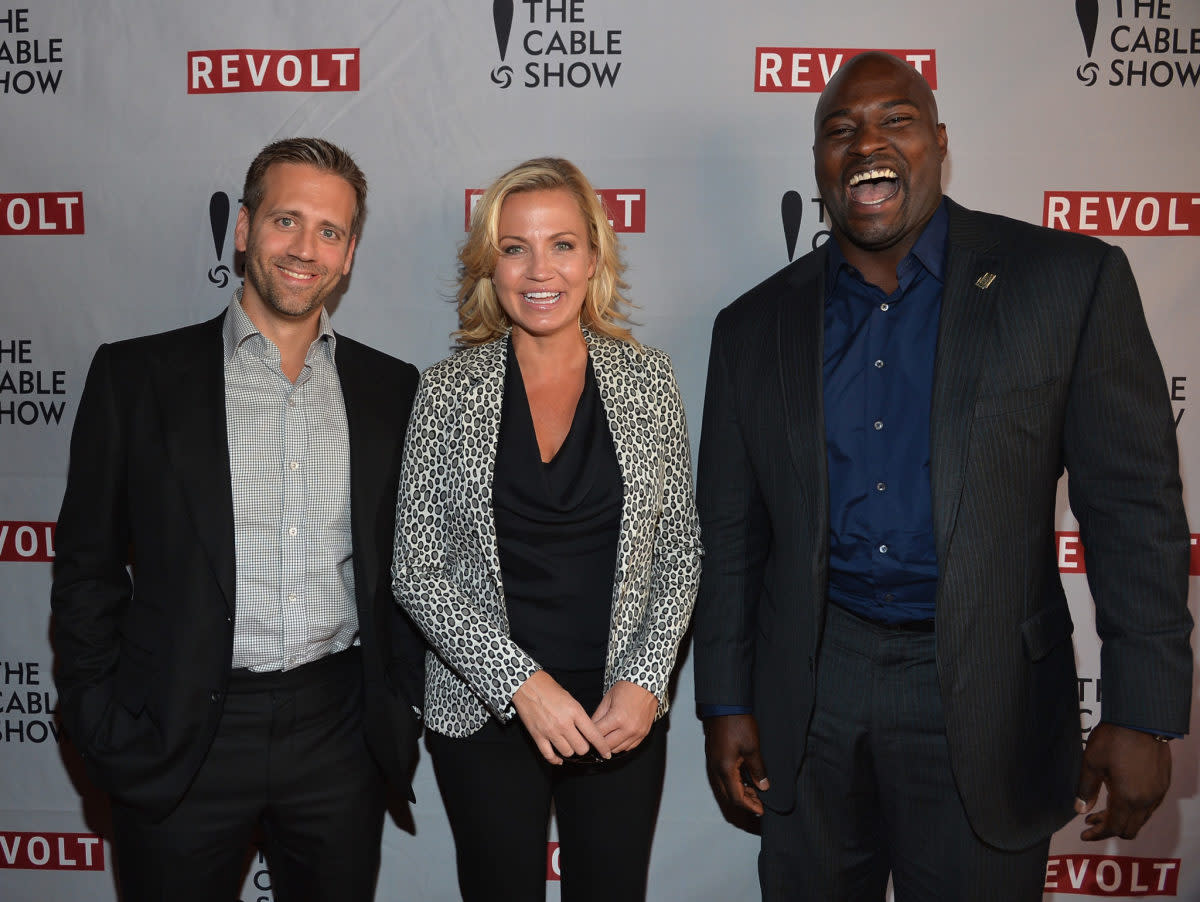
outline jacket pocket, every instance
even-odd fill
[[[1053,398],[1061,380],[1054,379],[1027,389],[1019,389],[998,394],[981,396],[977,399],[974,414],[976,419],[998,416],[1037,407],[1047,403]]]
[[[1067,605],[1056,605],[1043,609],[1021,623],[1021,630],[1026,653],[1031,662],[1036,662],[1047,656],[1054,648],[1073,634],[1073,624]]]

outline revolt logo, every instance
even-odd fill
[[[321,48],[301,50],[232,49],[191,51],[187,55],[189,94],[250,93],[257,92],[358,92],[360,80],[359,48]]]
[[[616,233],[644,233],[646,229],[646,189],[600,189],[595,193],[609,216],[609,221]],[[472,216],[477,203],[484,193],[484,189],[469,188],[465,190],[464,211],[464,230],[469,232]]]
[[[1081,542],[1079,532],[1056,532],[1056,553],[1059,573],[1086,574],[1085,549]],[[1190,534],[1189,575],[1194,576],[1200,575],[1200,535]]]
[[[80,191],[67,192],[49,192],[0,194],[0,236],[31,235],[79,235],[85,232],[83,197]]]
[[[1200,236],[1200,193],[1166,192],[1144,192],[1105,190],[1055,190],[1044,191],[1043,225],[1053,229],[1103,236]]]
[[[1181,860],[1079,853],[1050,857],[1047,862],[1044,888],[1046,892],[1108,897],[1176,896]]]
[[[78,833],[49,833],[0,831],[0,868],[44,870],[73,870],[102,871],[105,867],[104,843],[99,835]]]
[[[855,56],[872,51],[867,48],[850,49],[846,48],[786,47],[756,47],[754,92],[779,93],[820,93],[840,67]],[[881,52],[893,55],[913,65],[926,79],[933,90],[938,88],[937,78],[936,50],[931,49],[913,50],[879,48]]]

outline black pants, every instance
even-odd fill
[[[382,775],[366,747],[362,726],[362,675],[359,649],[353,649],[286,673],[234,674],[214,744],[182,802],[164,821],[152,822],[135,811],[114,804],[115,855],[122,902],[228,902],[237,898],[253,835],[261,828],[275,899],[281,902],[369,902],[373,897],[379,862],[384,800]]]
[[[545,899],[549,813],[553,801],[560,846],[561,895],[564,902],[635,901],[645,898],[650,848],[661,795],[665,765],[665,721],[658,721],[640,745],[628,755],[603,764],[553,766],[546,762],[517,718],[505,726],[491,719],[480,731],[465,739],[452,739],[428,730],[427,742],[455,841],[459,886],[465,902],[529,902]],[[588,699],[571,690],[590,712],[600,699]]]
[[[877,626],[830,604],[818,667],[816,703],[798,783],[796,808],[785,816],[767,810],[762,820],[762,848],[759,865],[764,900],[794,902],[882,902],[890,872],[898,902],[1041,902],[1049,838],[1026,851],[1008,852],[986,845],[971,830],[951,771],[936,669],[934,633]]]

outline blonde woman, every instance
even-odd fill
[[[548,818],[553,801],[561,847],[562,899],[644,899],[650,845],[663,780],[668,679],[694,603],[701,554],[683,409],[667,355],[636,343],[629,329],[617,243],[605,212],[584,174],[566,160],[546,158],[524,162],[499,178],[482,196],[460,255],[458,351],[424,373],[413,411],[398,500],[393,590],[430,642],[425,709],[429,748],[456,842],[459,882],[464,899],[543,899]]]

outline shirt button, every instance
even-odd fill
[[[888,546],[885,544],[881,544],[878,549],[879,553],[884,554],[888,553]]]
[[[885,492],[887,487],[885,482],[880,481],[876,483],[876,488],[878,492]],[[885,548],[881,548],[881,550],[885,550]]]
[[[878,420],[874,422],[873,426],[876,431],[883,430],[883,422]]]
[[[881,359],[877,359],[874,363],[875,368],[880,369],[884,368],[884,361]]]
[[[880,310],[886,313],[889,309],[889,304],[885,302],[880,304]]]
[[[290,470],[295,471],[299,469],[300,465],[298,461],[291,461],[288,466]]]
[[[891,602],[895,600],[895,595],[889,592],[884,594],[883,599],[886,602]]]
[[[288,535],[293,537],[297,535],[298,531],[296,527],[293,526],[288,528]]]
[[[297,599],[297,595],[294,593],[292,593],[288,595],[288,600],[291,602],[295,602]]]

